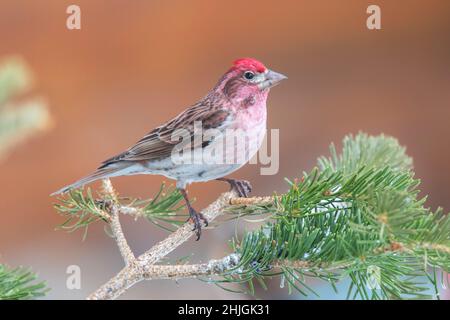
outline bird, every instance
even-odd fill
[[[248,197],[252,188],[248,181],[228,178],[226,176],[242,167],[255,155],[262,143],[267,127],[267,112],[266,103],[270,89],[288,77],[282,74],[269,69],[261,62],[253,58],[241,58],[236,60],[208,94],[169,121],[154,129],[125,151],[106,160],[91,174],[51,194],[51,196],[62,194],[100,179],[139,174],[162,175],[176,181],[176,186],[184,198],[189,214],[189,221],[193,223],[195,232],[199,241],[203,225],[208,226],[208,220],[191,205],[186,189],[188,185],[194,182],[204,182],[213,180],[226,181],[239,197]],[[192,161],[187,150],[195,154],[216,155],[215,161]],[[230,144],[228,136],[240,132]],[[230,153],[233,161],[225,159]]]

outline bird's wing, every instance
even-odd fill
[[[171,139],[178,129],[183,129],[185,134],[189,134],[191,141],[200,141],[204,147],[204,139],[193,139],[194,135],[194,124],[198,121],[202,128],[202,131],[213,128],[220,128],[230,116],[230,112],[221,108],[216,108],[204,103],[199,103],[189,108],[167,123],[153,130],[147,134],[133,146],[124,152],[104,161],[99,168],[104,168],[113,163],[121,161],[147,161],[163,159],[170,156],[173,149],[180,141]],[[193,145],[192,148],[201,147]]]

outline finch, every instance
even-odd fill
[[[202,220],[207,227],[207,222],[203,215],[192,207],[186,191],[187,185],[193,182],[203,182],[213,180],[225,181],[242,197],[247,197],[252,190],[249,181],[225,178],[225,176],[239,169],[253,157],[261,146],[265,134],[267,117],[266,104],[268,94],[271,88],[288,77],[267,68],[259,61],[251,58],[242,58],[233,62],[232,66],[220,79],[214,88],[202,99],[166,123],[152,130],[136,143],[125,151],[104,161],[93,173],[57,191],[51,195],[60,194],[100,179],[137,174],[155,174],[162,175],[174,180],[186,203],[198,241],[201,237]],[[192,154],[196,160],[192,162]],[[231,144],[229,137],[233,137]]]

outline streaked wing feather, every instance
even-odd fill
[[[212,107],[204,102],[192,106],[164,125],[153,130],[147,134],[133,146],[126,151],[109,159],[105,160],[100,168],[103,168],[113,163],[120,161],[146,161],[157,160],[169,157],[174,147],[180,141],[172,141],[172,135],[178,129],[183,129],[188,131],[191,136],[191,141],[194,141],[194,121],[201,121],[203,130],[220,127],[226,120],[230,114],[227,110]],[[199,147],[194,145],[193,147]]]

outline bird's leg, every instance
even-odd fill
[[[179,188],[180,192],[183,196],[187,205],[190,217],[188,221],[190,220],[194,224],[194,228],[193,231],[196,231],[197,239],[196,238],[197,242],[200,238],[201,234],[201,224],[200,220],[203,220],[205,227],[209,225],[207,220],[202,213],[198,212],[194,209],[190,203],[186,190],[183,188]]]
[[[252,190],[252,187],[249,181],[226,178],[219,178],[215,180],[222,181],[224,181],[230,184],[231,189],[236,191],[238,193],[239,197],[248,197]]]

